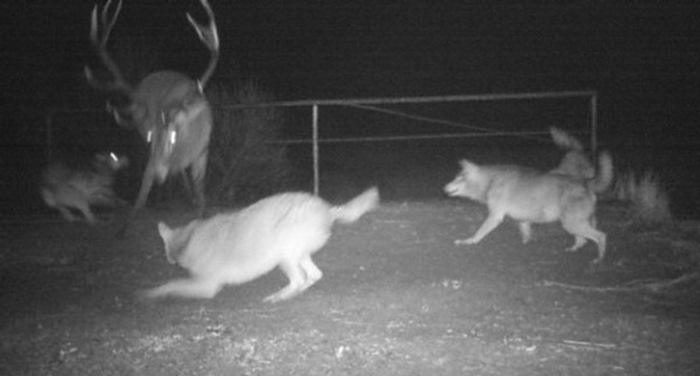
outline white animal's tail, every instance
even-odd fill
[[[598,162],[599,166],[595,177],[588,181],[588,185],[594,192],[599,193],[607,189],[611,185],[613,178],[614,173],[613,170],[613,164],[611,155],[607,152],[604,151],[599,154],[598,158]]]
[[[572,150],[583,152],[584,148],[580,141],[576,138],[565,131],[556,127],[550,127],[550,133],[554,143],[560,148],[568,151]]]
[[[352,223],[359,219],[361,216],[377,207],[379,203],[379,193],[377,187],[372,187],[343,205],[331,208],[331,214],[335,220],[337,220],[343,223]]]

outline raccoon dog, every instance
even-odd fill
[[[599,160],[599,169],[595,177],[588,179],[583,179],[552,172],[544,173],[523,167],[503,165],[481,166],[466,160],[460,160],[461,172],[443,188],[450,197],[465,197],[486,204],[489,211],[488,217],[472,237],[456,240],[454,244],[476,244],[499,225],[507,215],[518,222],[523,243],[527,243],[531,237],[531,223],[543,223],[560,221],[564,229],[575,237],[574,244],[566,250],[574,251],[583,246],[588,238],[598,245],[598,257],[592,261],[598,263],[605,257],[606,243],[606,234],[596,229],[595,218],[596,193],[603,191],[609,186],[613,177],[612,159],[608,153],[601,153]]]
[[[113,191],[114,176],[116,172],[128,166],[129,162],[127,158],[113,153],[97,153],[90,168],[73,168],[62,162],[52,162],[42,171],[40,193],[47,206],[57,209],[66,220],[73,221],[79,219],[71,213],[71,209],[79,210],[89,224],[96,224],[96,219],[90,208],[91,205],[106,206],[113,207],[124,204],[124,201],[118,198]]]
[[[594,165],[589,157],[586,153],[583,146],[579,140],[565,131],[556,127],[550,127],[550,134],[556,146],[565,151],[566,153],[557,167],[550,172],[581,178],[590,179],[594,177],[596,172]]]
[[[182,227],[173,229],[162,223],[157,224],[164,243],[167,260],[188,270],[191,278],[173,280],[161,286],[140,292],[140,297],[151,298],[174,296],[194,298],[212,298],[225,286],[245,283],[260,277],[278,266],[290,281],[284,288],[265,298],[265,302],[276,302],[294,297],[310,287],[322,277],[322,273],[310,257],[325,245],[331,234],[333,222],[351,223],[359,219],[362,215],[378,206],[379,198],[378,190],[374,186],[342,206],[332,206],[318,197],[305,193],[282,193],[265,198],[239,211],[221,214],[205,220],[196,220]]]

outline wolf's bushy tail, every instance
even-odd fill
[[[599,193],[607,189],[611,185],[613,178],[613,164],[611,155],[607,152],[604,151],[599,154],[598,159],[598,169],[594,178],[588,181],[588,185],[594,192]]]
[[[583,151],[584,149],[582,143],[575,137],[571,135],[567,132],[563,130],[556,127],[550,127],[550,134],[555,145],[561,149],[566,150]]]
[[[367,212],[376,208],[379,203],[379,193],[377,187],[372,187],[343,205],[339,206],[335,206],[331,208],[331,214],[335,220],[337,220],[343,223],[350,223],[354,222]]]

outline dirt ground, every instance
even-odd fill
[[[134,300],[134,291],[157,285],[185,273],[167,263],[154,223],[162,218],[172,225],[186,222],[186,215],[149,209],[140,216],[134,230],[124,239],[115,238],[117,220],[94,227],[60,221],[57,216],[4,217],[0,231],[3,240],[0,253],[0,374],[7,375],[695,375],[700,374],[700,300],[698,274],[700,224],[685,223],[659,230],[632,226],[625,220],[624,211],[603,205],[599,217],[600,227],[609,234],[609,255],[599,267],[588,264],[596,255],[591,243],[575,254],[562,251],[573,239],[556,225],[535,226],[533,242],[522,246],[515,225],[506,222],[477,246],[454,246],[453,240],[469,236],[484,218],[484,208],[465,201],[443,200],[431,202],[388,203],[351,226],[337,225],[329,244],[314,257],[325,277],[299,297],[275,305],[260,302],[287,282],[278,270],[246,285],[228,287],[210,301],[172,299],[149,304]]]

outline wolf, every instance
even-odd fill
[[[161,286],[136,293],[141,298],[159,298],[169,296],[192,298],[212,298],[226,285],[242,284],[254,280],[278,266],[290,281],[284,288],[266,297],[263,301],[273,303],[292,298],[306,290],[322,277],[322,273],[310,257],[325,245],[331,235],[333,222],[353,223],[367,212],[376,208],[379,202],[379,194],[376,187],[372,187],[343,205],[332,206],[321,198],[302,192],[287,192],[265,198],[239,211],[220,214],[204,220],[195,220],[182,227],[172,229],[162,222],[158,224],[159,233],[163,241],[168,262],[179,265],[190,272],[190,278],[173,280]]]
[[[592,179],[596,173],[595,167],[588,154],[586,153],[582,144],[579,140],[567,132],[557,127],[550,127],[550,134],[555,145],[566,152],[564,156],[557,167],[549,172],[587,179]]]
[[[481,166],[467,160],[460,160],[461,170],[454,179],[443,188],[446,194],[453,197],[463,197],[486,204],[489,214],[475,234],[467,239],[456,240],[455,244],[476,244],[499,225],[507,216],[518,222],[523,243],[527,243],[531,237],[531,224],[560,221],[565,230],[575,237],[574,244],[566,250],[575,251],[582,247],[588,239],[596,243],[598,248],[598,256],[592,262],[597,263],[604,259],[606,248],[606,234],[596,229],[595,215],[596,194],[608,188],[613,178],[613,170],[612,159],[609,153],[603,152],[599,157],[599,169],[593,178],[587,179],[551,172],[542,172],[524,167],[512,165],[499,165]]]
[[[81,212],[88,223],[94,225],[97,221],[89,206],[93,205],[114,207],[124,205],[124,201],[117,197],[113,189],[114,177],[117,172],[129,165],[129,159],[125,156],[120,156],[112,152],[108,153],[103,152],[95,155],[90,168],[78,168],[70,166],[63,161],[55,161],[47,165],[41,174],[40,193],[43,200],[47,206],[57,209],[66,220],[71,222],[79,219],[70,210],[75,209]]]

